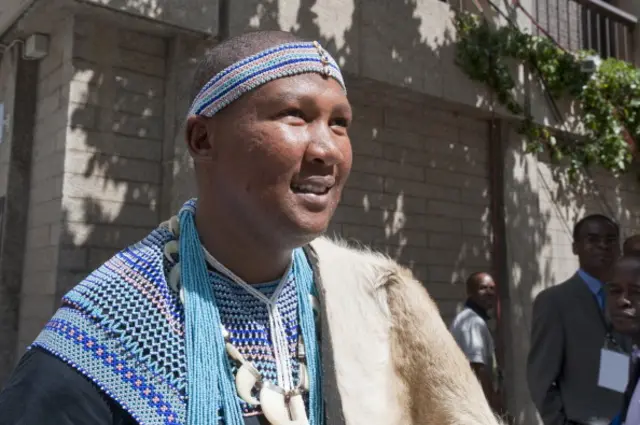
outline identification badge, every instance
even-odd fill
[[[624,354],[604,348],[601,351],[600,366],[599,371],[598,386],[612,390],[620,393],[624,393],[629,379],[629,371],[630,359],[628,355]]]

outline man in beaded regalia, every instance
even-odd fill
[[[348,129],[353,116],[339,66],[319,44],[303,41],[288,33],[272,31],[244,34],[217,45],[203,59],[196,74],[193,101],[187,117],[186,141],[195,165],[198,196],[141,241],[121,251],[72,289],[20,362],[0,397],[0,425],[230,425],[253,424],[292,425],[472,425],[498,424],[470,367],[442,320],[432,299],[410,272],[385,256],[322,238],[336,208],[351,167],[352,157]]]

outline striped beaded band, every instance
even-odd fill
[[[189,115],[202,115],[208,117],[212,116],[246,93],[270,81],[280,78],[306,73],[318,73],[337,80],[346,93],[346,87],[340,70],[334,59],[316,42],[299,42],[285,44],[268,49],[233,64],[214,76],[200,91],[194,100],[189,110]]]

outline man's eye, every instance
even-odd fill
[[[611,284],[611,283],[607,285],[606,289],[608,293],[612,295],[616,295],[621,293],[623,292],[621,286],[613,284]]]
[[[280,114],[283,117],[291,117],[304,119],[304,116],[301,110],[296,108],[291,108],[284,111]]]
[[[331,125],[333,126],[337,126],[347,128],[349,127],[349,120],[345,118],[336,118],[332,120]]]

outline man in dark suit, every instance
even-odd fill
[[[531,395],[545,425],[581,424],[585,425],[608,424],[618,411],[622,400],[622,395],[611,390],[599,387],[598,382],[601,350],[608,338],[614,339],[616,345],[628,351],[630,347],[623,336],[613,333],[603,311],[605,298],[603,284],[609,277],[614,263],[619,256],[620,247],[619,226],[604,215],[590,215],[577,222],[573,230],[573,253],[579,257],[580,268],[575,275],[565,282],[542,291],[534,301],[531,337],[531,346],[528,358],[528,384]]]
[[[640,344],[640,256],[629,256],[617,261],[612,279],[607,285],[607,300],[606,305],[609,316],[614,329],[619,332],[630,337],[634,345],[634,351],[631,358],[628,384],[623,397],[622,408],[616,423],[625,423],[625,425],[640,425],[640,392],[638,384],[640,380],[640,357],[637,348]]]

